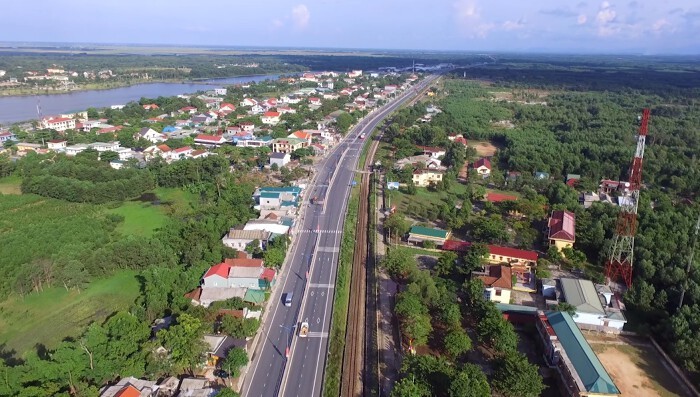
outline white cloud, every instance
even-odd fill
[[[272,22],[272,26],[274,29],[278,29],[283,27],[284,25],[284,23],[279,19],[274,19]]]
[[[516,30],[524,28],[526,24],[525,20],[522,17],[520,20],[514,21],[509,20],[503,23],[502,27],[505,31],[509,31]]]
[[[309,10],[307,6],[303,4],[299,4],[292,8],[292,18],[294,25],[297,29],[304,29],[308,26],[310,18],[310,14]]]
[[[668,27],[670,27],[670,22],[665,18],[661,18],[653,23],[651,27],[652,29],[655,33],[659,33],[664,30]]]
[[[476,2],[472,0],[459,0],[452,4],[456,12],[455,15],[459,27],[463,34],[471,38],[485,38],[491,30],[492,30],[497,26],[493,23],[489,23],[483,22],[479,9]]]
[[[586,23],[588,18],[587,17],[585,14],[580,14],[577,19],[577,21],[578,25],[582,25]]]
[[[616,34],[620,32],[620,27],[615,25],[617,14],[608,1],[603,1],[598,12],[596,16],[596,20],[598,27],[598,36],[611,36]]]

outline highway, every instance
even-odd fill
[[[251,397],[290,396],[308,397],[321,395],[324,370],[328,351],[328,340],[334,296],[334,289],[343,227],[351,185],[365,140],[358,139],[363,132],[368,137],[380,121],[439,77],[431,75],[387,104],[369,114],[352,129],[347,135],[317,166],[315,178],[304,191],[302,205],[302,218],[298,219],[285,266],[274,289],[262,327],[261,341],[256,350],[242,389],[242,395]],[[309,334],[307,338],[298,338],[296,329],[301,321],[309,321]],[[284,306],[282,300],[284,293],[293,292],[293,299],[291,307]],[[325,200],[322,205],[310,204],[310,199],[316,196]],[[285,354],[289,347],[289,358]]]

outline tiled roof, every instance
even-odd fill
[[[482,166],[484,166],[490,170],[491,170],[491,164],[489,159],[485,158],[480,158],[480,159],[474,162],[473,164],[473,168],[476,169]]]
[[[512,288],[512,280],[511,271],[510,267],[504,266],[488,266],[489,275],[485,276],[480,276],[477,278],[481,279],[484,284],[484,286],[488,287],[510,289]]]
[[[113,397],[140,397],[141,395],[140,391],[135,387],[131,385],[127,385],[116,393]]]
[[[590,313],[604,315],[605,313],[598,294],[593,284],[590,280],[565,278],[561,278],[560,281],[562,292],[567,303],[573,305],[579,311],[583,313]]]
[[[488,245],[489,251],[491,255],[507,256],[512,258],[516,258],[536,262],[538,259],[538,254],[533,251],[519,249],[515,248],[498,246],[494,245]]]
[[[620,394],[620,392],[594,352],[569,314],[565,312],[550,312],[545,315],[549,323],[554,330],[560,342],[576,373],[582,382],[586,392],[604,395],[615,395]]]
[[[260,277],[260,279],[267,280],[265,281],[271,282],[274,278],[276,274],[276,270],[271,268],[265,268]]]
[[[205,273],[204,278],[206,278],[210,276],[217,275],[224,278],[227,278],[229,274],[230,268],[231,266],[225,263],[220,263],[218,264],[213,266],[209,268],[209,270]]]
[[[490,202],[516,201],[518,199],[516,196],[504,194],[489,192],[486,195],[486,200]]]
[[[553,211],[549,221],[549,239],[555,239],[569,241],[575,241],[575,214],[571,212],[563,210]]]

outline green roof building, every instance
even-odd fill
[[[549,364],[558,370],[560,377],[562,390],[566,396],[619,396],[621,393],[586,340],[570,315],[565,312],[538,312],[537,328],[544,343],[545,356]]]
[[[252,289],[248,288],[243,299],[245,302],[252,303],[259,306],[263,304],[265,300],[265,291],[261,290]]]
[[[449,231],[435,228],[431,228],[419,226],[414,226],[410,229],[408,241],[415,244],[421,244],[427,241],[432,241],[438,246],[442,246],[447,239],[451,236]]]

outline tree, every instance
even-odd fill
[[[473,243],[469,248],[467,252],[462,261],[463,266],[460,268],[460,272],[465,275],[470,275],[472,271],[476,270],[482,267],[486,262],[488,258],[489,253],[489,249],[485,244],[479,243]]]
[[[510,351],[497,360],[492,385],[506,397],[538,397],[545,387],[539,374],[537,366],[530,364],[524,355],[515,351]]]
[[[176,365],[191,372],[197,367],[203,363],[206,345],[202,338],[204,333],[204,327],[200,319],[194,317],[186,313],[181,313],[177,319],[177,324],[158,333],[158,338],[164,347],[168,350],[173,361]]]
[[[405,378],[396,382],[393,388],[391,393],[391,397],[428,397],[433,396],[428,386],[421,382],[418,382],[413,379]]]
[[[346,133],[354,121],[352,116],[346,112],[343,112],[337,117],[336,122],[336,126],[341,133],[344,134]]]
[[[221,365],[223,369],[225,369],[229,371],[232,378],[238,377],[240,374],[240,368],[248,364],[248,356],[245,350],[239,347],[235,347],[229,351],[226,358],[223,361]]]
[[[565,312],[572,316],[576,315],[576,307],[567,302],[562,302],[554,306],[553,309],[556,311]]]
[[[236,392],[229,388],[223,388],[225,389],[221,389],[216,396],[219,397],[240,397],[240,394]]]
[[[461,327],[457,326],[453,326],[448,332],[444,340],[444,347],[447,352],[453,357],[457,357],[464,353],[472,349],[472,342],[469,336]]]
[[[270,167],[271,171],[275,172],[279,171],[279,165],[276,163],[272,163]]]
[[[434,269],[435,275],[439,277],[446,277],[452,274],[455,268],[458,257],[456,253],[450,251],[446,251],[441,253],[439,257],[436,265]]]
[[[423,301],[420,296],[414,294],[408,291],[405,291],[397,295],[397,300],[395,308],[395,312],[400,320],[402,332],[407,338],[412,339],[415,345],[423,345],[427,342],[429,334],[432,332],[431,318],[428,312],[428,308]]]
[[[408,233],[410,229],[410,225],[406,219],[404,215],[398,212],[394,212],[394,213],[388,216],[384,221],[384,228],[390,233],[389,238],[390,240],[392,235],[401,237]]]
[[[428,240],[424,241],[423,242],[423,247],[427,249],[435,249],[436,247],[436,246],[435,242]]]
[[[99,160],[103,162],[107,162],[108,163],[112,161],[119,160],[119,154],[113,151],[104,151],[99,154]]]
[[[480,341],[494,348],[496,351],[503,352],[515,351],[517,347],[518,338],[511,324],[503,318],[501,313],[492,302],[487,302],[483,307],[484,311],[477,325],[477,335]]]
[[[409,251],[398,248],[389,249],[389,250],[380,265],[390,276],[399,279],[404,279],[417,269],[417,260],[411,255]]]
[[[457,373],[452,382],[449,389],[450,397],[491,397],[491,390],[485,374],[479,367],[473,364],[465,364],[465,366]]]

